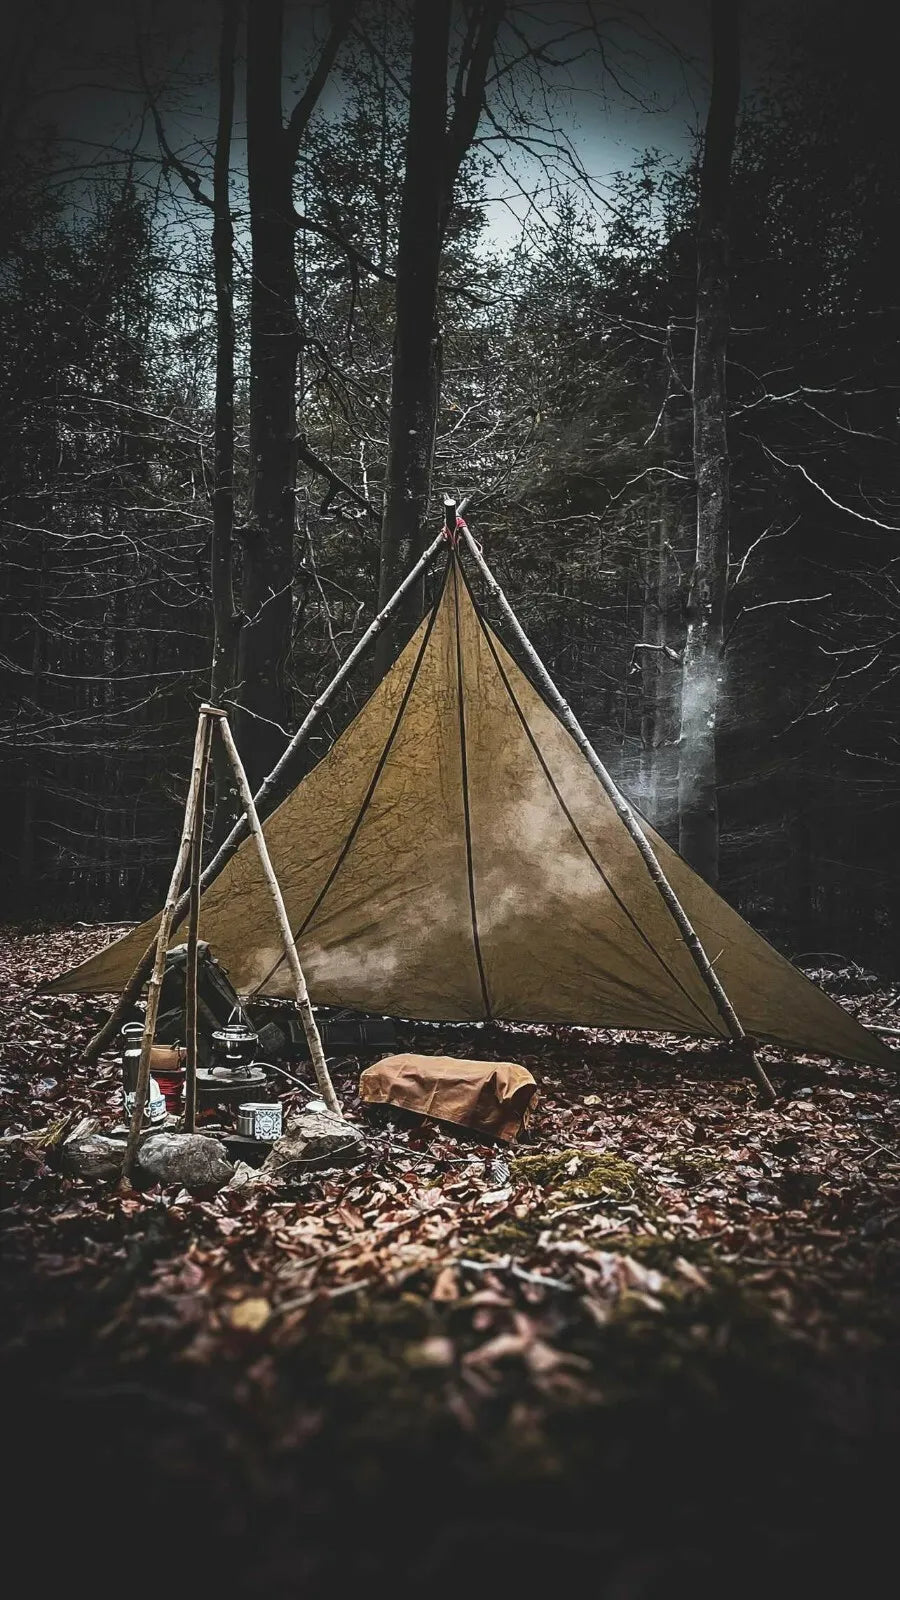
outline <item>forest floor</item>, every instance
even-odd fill
[[[441,1127],[371,1126],[365,1166],[311,1172],[288,1187],[128,1193],[64,1176],[45,1131],[89,1112],[112,1124],[121,1113],[117,1057],[85,1071],[78,1052],[106,1009],[95,1000],[41,996],[37,984],[108,940],[109,927],[0,935],[3,1234],[2,1388],[10,1522],[35,1582],[86,1580],[95,1594],[339,1595],[377,1587],[398,1595],[546,1593],[580,1579],[605,1600],[656,1600],[656,1596],[875,1593],[881,1563],[894,1560],[900,1306],[900,1100],[894,1073],[764,1052],[782,1098],[766,1112],[717,1046],[568,1028],[408,1029],[400,1046],[518,1060],[533,1071],[541,1092],[527,1140],[511,1149],[480,1146]],[[841,996],[864,1019],[897,1020],[896,992]],[[356,1092],[360,1061],[344,1061],[334,1075],[347,1114],[364,1121]]]

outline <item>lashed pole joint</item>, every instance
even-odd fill
[[[776,1098],[776,1093],[728,996],[633,809],[608,772],[521,626],[512,607],[485,560],[481,550],[465,523],[457,521],[458,532],[515,636],[545,697],[591,767],[640,853],[650,876],[677,926],[691,957],[727,1028],[736,1054],[757,1084],[763,1104],[770,1105]]]

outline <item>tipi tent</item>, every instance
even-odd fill
[[[440,598],[384,679],[329,752],[267,820],[264,830],[314,1002],[433,1020],[509,1019],[571,1023],[727,1037],[729,1032],[638,849],[571,735],[512,658],[476,606],[456,555],[452,553]],[[784,959],[645,825],[645,832],[747,1034],[784,1046],[881,1065],[895,1061],[893,1053]],[[241,847],[202,896],[201,932],[241,993],[290,996],[293,990],[256,852],[249,842]],[[156,929],[154,918],[53,983],[57,992],[113,992],[126,983]]]

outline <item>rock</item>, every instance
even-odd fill
[[[158,1132],[147,1135],[140,1146],[138,1156],[138,1170],[143,1181],[167,1186],[176,1185],[192,1190],[220,1187],[230,1181],[234,1168],[219,1141],[210,1135],[195,1133]]]
[[[238,1160],[228,1186],[235,1189],[266,1188],[272,1188],[277,1187],[281,1180],[272,1173],[263,1171],[242,1160]]]
[[[120,1174],[126,1141],[93,1131],[83,1132],[77,1129],[64,1143],[62,1149],[62,1164],[65,1171],[71,1175],[93,1180],[116,1179]]]
[[[354,1164],[364,1158],[366,1147],[365,1139],[359,1128],[323,1109],[309,1105],[303,1109],[289,1113],[284,1134],[276,1141],[260,1169],[262,1173],[285,1177],[285,1168],[298,1164],[304,1168]]]

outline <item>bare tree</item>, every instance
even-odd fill
[[[683,660],[681,744],[679,766],[679,847],[683,857],[712,884],[717,883],[719,850],[716,733],[723,655],[724,625],[728,572],[730,501],[725,367],[729,325],[729,266],[728,203],[740,87],[739,24],[736,0],[711,0],[711,26],[713,74],[700,179],[697,240],[697,290],[693,369],[693,443],[697,498],[696,548],[688,601],[687,628]]]
[[[438,323],[438,292],[442,250],[456,180],[463,160],[475,136],[496,35],[504,12],[503,0],[481,0],[471,8],[453,89],[451,115],[446,116],[451,0],[416,0],[413,17],[409,118],[404,183],[399,223],[396,274],[396,315],[393,353],[388,455],[381,540],[379,604],[383,606],[427,543],[425,530],[441,379],[440,334]],[[382,676],[396,652],[397,638],[387,629],[376,648],[375,675]],[[418,620],[424,603],[422,586],[410,595],[400,628]]]
[[[178,174],[195,201],[213,213],[212,250],[215,297],[215,346],[214,457],[210,573],[213,619],[213,639],[210,678],[210,702],[220,707],[235,683],[240,619],[235,609],[233,567],[235,430],[234,407],[235,375],[234,233],[230,196],[231,154],[235,91],[235,59],[241,0],[222,0],[218,68],[218,112],[211,195],[197,170],[187,165],[169,144],[156,97],[149,89],[139,48],[139,66],[165,168]],[[216,742],[213,753],[215,780],[214,835],[219,838],[226,829],[229,792],[233,792],[229,762]]]
[[[247,10],[247,140],[252,272],[250,323],[250,443],[251,467],[250,516],[243,534],[242,599],[243,620],[238,647],[239,744],[254,789],[282,751],[290,713],[287,668],[292,633],[297,445],[295,390],[299,343],[297,315],[294,241],[298,223],[293,194],[294,173],[301,142],[348,29],[357,0],[344,0],[335,6],[331,27],[307,84],[285,124],[282,104],[283,0],[254,0]]]
[[[211,586],[214,630],[210,683],[210,702],[220,707],[233,684],[237,665],[238,623],[234,601],[233,574],[235,427],[234,418],[235,356],[234,274],[234,238],[230,194],[230,167],[234,98],[234,68],[240,0],[223,0],[219,66],[219,107],[213,178],[213,254],[216,306],[216,336],[213,517],[211,557]],[[215,803],[214,835],[218,839],[226,829],[226,797],[232,787],[229,764],[214,741]]]

